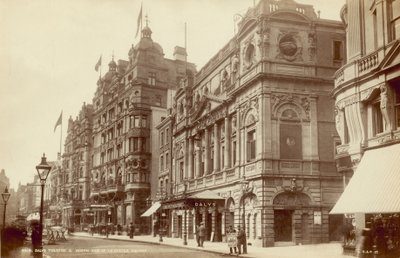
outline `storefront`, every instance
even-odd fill
[[[162,206],[161,208],[167,219],[167,221],[162,221],[163,229],[164,227],[168,235],[176,238],[193,239],[195,235],[196,226],[200,224],[200,222],[204,222],[205,224],[207,234],[206,236],[206,240],[213,241],[222,241],[222,220],[224,209],[225,199],[209,190],[205,190],[205,191],[162,202]]]
[[[344,232],[344,247],[345,251],[351,249],[358,253],[362,251],[384,253],[393,252],[399,248],[400,230],[399,220],[400,206],[400,189],[399,185],[400,181],[400,144],[395,144],[389,146],[368,150],[364,154],[354,174],[345,190],[332,210],[329,214],[345,214],[347,221]]]

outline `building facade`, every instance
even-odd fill
[[[358,237],[364,227],[371,227],[378,221],[384,220],[386,229],[391,224],[399,226],[399,221],[394,222],[395,218],[399,218],[400,203],[391,196],[398,196],[400,192],[395,190],[400,180],[399,171],[400,147],[399,143],[400,135],[400,54],[400,0],[382,1],[348,1],[341,11],[341,17],[346,26],[347,40],[347,63],[338,70],[335,75],[335,87],[332,93],[335,99],[336,121],[336,127],[342,143],[337,147],[338,157],[338,166],[345,182],[348,186],[331,213],[345,213],[350,221],[354,221]],[[383,218],[378,217],[385,212]]]
[[[93,160],[91,172],[92,186],[90,194],[91,206],[89,210],[94,212],[94,225],[111,223],[115,225],[127,226],[130,222],[134,223],[137,233],[151,233],[151,222],[149,218],[141,216],[151,205],[157,191],[159,163],[158,148],[159,144],[158,131],[154,128],[167,114],[167,106],[171,105],[171,97],[181,79],[185,76],[187,70],[195,70],[194,65],[186,62],[186,49],[175,47],[174,59],[164,58],[164,52],[160,45],[152,40],[152,30],[146,25],[141,32],[140,41],[130,49],[128,55],[129,61],[119,60],[118,64],[113,60],[109,63],[107,73],[99,79],[93,101]]]
[[[93,106],[89,104],[84,103],[79,114],[74,121],[71,116],[68,121],[67,135],[65,141],[64,148],[64,152],[62,156],[62,167],[60,170],[53,167],[54,175],[50,177],[50,183],[54,185],[56,189],[51,189],[57,194],[59,199],[62,204],[62,225],[74,230],[83,230],[88,224],[93,223],[93,214],[85,212],[85,208],[88,204],[90,193],[90,186],[91,180],[90,171],[92,163],[93,140],[92,136],[93,124]],[[58,207],[53,207],[58,214]]]
[[[312,6],[299,4],[292,0],[278,1],[263,0],[245,13],[239,23],[237,34],[196,74],[187,76],[176,93],[172,116],[172,161],[169,182],[172,188],[173,197],[163,201],[162,208],[168,215],[168,232],[172,237],[193,238],[196,225],[203,221],[207,229],[207,240],[222,241],[229,226],[245,228],[248,243],[258,246],[275,246],[284,243],[299,244],[320,243],[335,239],[335,228],[328,227],[341,221],[327,215],[342,191],[342,179],[336,171],[334,142],[338,137],[335,127],[334,112],[334,103],[330,96],[334,83],[332,76],[344,62],[345,40],[344,26],[341,22],[321,19],[316,14]]]

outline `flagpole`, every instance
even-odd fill
[[[60,150],[59,148],[60,152],[59,150],[60,155],[60,159],[61,157],[62,143],[62,126],[63,124],[61,120],[61,124],[60,137]]]

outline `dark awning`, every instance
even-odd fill
[[[400,212],[400,144],[397,144],[366,151],[361,160],[353,176],[336,204],[329,214],[362,213],[395,213]]]
[[[186,196],[183,196],[179,198],[173,200],[169,200],[162,203],[162,208],[165,209],[183,208],[192,207],[211,207],[224,206],[225,202],[225,199],[217,194],[210,190],[207,190],[203,191]]]

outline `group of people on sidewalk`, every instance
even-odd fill
[[[244,230],[239,226],[238,225],[238,229],[237,233],[236,230],[231,226],[230,225],[227,231],[227,238],[228,246],[230,251],[229,254],[231,255],[233,252],[238,255],[242,253],[243,250],[243,254],[247,254],[246,235]]]
[[[245,231],[238,226],[238,230],[237,231],[231,226],[230,225],[226,233],[228,246],[230,251],[229,254],[233,254],[233,252],[238,255],[244,253],[242,254],[247,254],[246,238],[246,234]],[[197,246],[200,247],[204,247],[204,242],[206,235],[206,229],[203,221],[196,228],[196,236]]]

